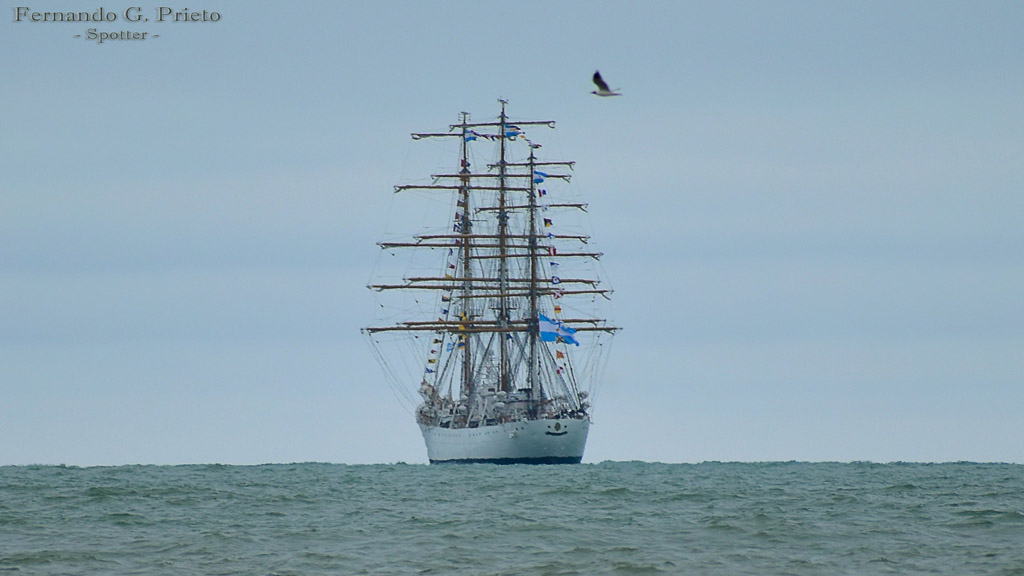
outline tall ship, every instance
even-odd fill
[[[586,222],[587,206],[570,185],[574,162],[546,158],[535,130],[544,135],[555,128],[554,121],[512,121],[506,114],[507,101],[500,100],[501,112],[495,121],[473,123],[465,112],[445,131],[412,133],[414,141],[431,141],[452,159],[423,181],[395,186],[396,204],[408,198],[416,221],[405,216],[407,226],[419,224],[420,232],[379,241],[382,253],[370,287],[378,296],[376,325],[362,329],[396,394],[412,410],[425,442],[430,463],[561,464],[581,462],[591,425],[592,402],[602,381],[615,328],[609,319],[611,289],[600,279],[600,253],[593,250]]]

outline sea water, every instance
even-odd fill
[[[865,574],[1024,575],[1024,466],[1005,464],[740,463],[668,464],[610,462],[567,466],[385,465],[134,466],[86,468],[38,466],[0,468],[0,572],[25,575],[232,574],[258,575],[387,574],[532,575],[675,574],[715,575],[764,574],[812,575]]]

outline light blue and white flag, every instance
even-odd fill
[[[563,342],[579,346],[579,342],[574,337],[576,330],[567,326],[560,321],[550,319],[542,314],[538,314],[539,328],[542,342]]]

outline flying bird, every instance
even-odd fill
[[[602,78],[599,71],[595,71],[592,80],[598,89],[590,93],[602,97],[615,96],[621,95],[621,93],[610,89],[607,84]]]

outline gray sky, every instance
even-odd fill
[[[1024,67],[1024,4],[1013,2],[298,2],[203,2],[222,16],[218,23],[15,23],[15,2],[6,2],[0,39],[0,464],[247,463],[295,461],[426,462],[425,449],[412,417],[395,398],[358,330],[373,318],[369,279],[389,211],[399,210],[391,186],[417,176],[410,132],[444,128],[465,110],[482,120],[495,116],[502,96],[514,118],[558,120],[544,147],[577,162],[574,180],[589,200],[592,229],[613,287],[618,335],[596,409],[585,461],[821,460],[1024,461]],[[89,29],[146,31],[160,37],[98,44],[83,37]],[[594,68],[626,95],[613,100],[589,96]],[[89,4],[117,13],[137,4],[155,21],[156,3]],[[83,9],[83,2],[48,2],[31,10]]]

